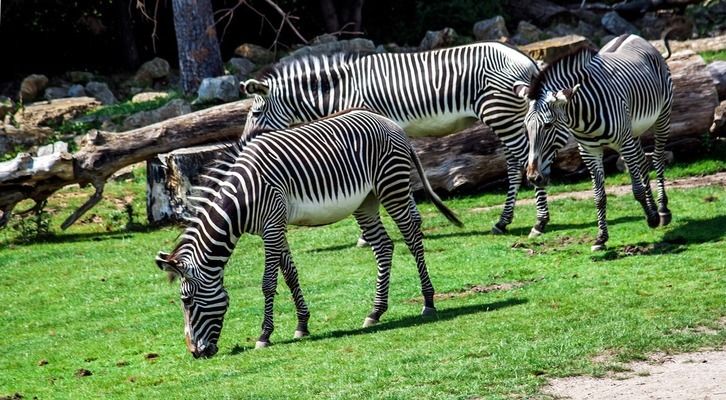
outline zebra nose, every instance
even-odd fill
[[[533,184],[537,186],[541,186],[545,184],[547,180],[543,174],[542,175],[539,171],[535,171],[537,172],[529,173],[527,176],[528,180]]]
[[[192,350],[192,355],[196,358],[205,358],[214,356],[218,352],[217,344],[211,343],[205,346],[203,345],[198,346],[193,352]]]

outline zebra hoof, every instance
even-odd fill
[[[366,317],[363,324],[363,328],[371,327],[372,326],[376,325],[379,321],[375,319],[368,317]]]
[[[300,339],[310,335],[308,331],[306,331],[296,330],[294,333],[294,338],[296,339]]]
[[[541,236],[544,233],[540,231],[533,227],[530,232],[528,237],[531,239]]]
[[[271,344],[271,342],[267,341],[257,341],[255,345],[255,348],[258,349],[269,347]]]
[[[370,245],[366,240],[361,237],[362,238],[359,238],[357,242],[356,247],[361,248],[369,247]]]
[[[672,214],[670,212],[664,213],[660,213],[659,211],[659,215],[660,221],[659,220],[660,226],[666,226],[671,222],[672,218]]]
[[[497,225],[494,225],[492,229],[492,233],[496,235],[502,235],[506,233],[506,228],[501,228]]]
[[[422,310],[421,315],[423,317],[434,317],[437,315],[437,311],[435,307],[428,307],[424,306]]]
[[[592,252],[602,251],[606,249],[606,245],[604,244],[596,244],[590,247]]]
[[[659,226],[661,220],[658,214],[653,214],[655,215],[648,216],[647,219],[648,226],[651,228],[655,228]]]

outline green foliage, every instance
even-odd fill
[[[699,53],[706,63],[710,63],[714,61],[726,61],[726,50],[721,50],[717,51],[707,51]]]
[[[44,210],[47,203],[45,201],[36,206],[32,212],[24,216],[15,216],[9,227],[17,233],[16,241],[26,243],[46,239],[51,235],[50,229],[51,217],[49,213]]]
[[[153,100],[141,102],[133,102],[129,100],[115,104],[100,107],[86,114],[91,117],[103,118],[104,117],[112,119],[122,117],[124,118],[138,112],[152,110],[160,107],[166,104],[172,100],[181,97],[180,93],[176,92],[171,92],[168,96],[159,98]]]
[[[352,219],[322,228],[289,227],[288,238],[311,314],[311,337],[297,342],[291,339],[296,323],[295,310],[281,278],[276,299],[273,347],[254,351],[264,304],[260,290],[264,254],[259,237],[242,236],[224,276],[231,299],[217,357],[194,361],[184,346],[178,283],[169,284],[153,262],[156,251],[172,249],[180,231],[176,228],[129,232],[120,227],[108,233],[103,221],[116,211],[121,226],[129,209],[144,210],[144,183],[136,181],[108,184],[105,201],[93,210],[97,217],[31,246],[14,240],[14,232],[0,231],[0,304],[5,351],[0,360],[0,396],[18,393],[27,398],[127,398],[136,396],[170,398],[327,398],[350,399],[433,398],[534,398],[547,378],[581,374],[601,375],[618,368],[617,362],[639,359],[654,351],[678,352],[726,345],[726,329],[718,321],[725,316],[726,266],[726,188],[719,186],[669,191],[674,220],[667,228],[648,229],[639,206],[630,195],[607,198],[611,238],[608,252],[595,254],[588,250],[597,230],[592,200],[559,199],[551,203],[552,221],[546,235],[536,239],[526,238],[536,213],[533,205],[519,205],[509,235],[493,235],[489,232],[501,209],[477,210],[473,208],[501,204],[505,194],[498,193],[449,199],[446,203],[464,219],[465,228],[455,229],[428,203],[421,204],[428,264],[437,293],[437,319],[425,320],[420,317],[420,290],[413,260],[389,217],[383,220],[395,243],[389,310],[376,328],[359,328],[371,305],[376,269],[371,250],[354,247],[358,229]],[[84,200],[90,191],[64,190],[46,207],[60,220]],[[593,357],[606,351],[618,361],[599,365]],[[618,181],[619,176],[608,177],[608,186]],[[687,174],[688,165],[681,165],[679,174]],[[76,374],[82,368],[93,375]],[[563,191],[558,184],[550,192]],[[134,210],[131,219],[140,220]]]

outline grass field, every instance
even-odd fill
[[[488,232],[500,211],[472,212],[472,208],[498,204],[505,198],[500,192],[447,200],[467,225],[462,230],[451,226],[427,203],[422,204],[428,266],[438,294],[438,318],[424,321],[419,315],[421,304],[415,264],[389,219],[384,221],[396,243],[389,310],[376,328],[360,328],[374,295],[375,265],[371,250],[354,247],[358,231],[352,218],[324,228],[290,228],[289,239],[311,314],[311,337],[300,341],[291,340],[296,320],[287,289],[281,282],[276,303],[276,328],[270,349],[253,350],[262,317],[263,300],[260,288],[263,260],[260,238],[242,237],[224,279],[231,299],[217,357],[195,361],[185,348],[177,282],[169,284],[153,262],[156,251],[172,249],[179,228],[151,229],[143,224],[143,173],[132,182],[108,185],[107,199],[68,232],[57,232],[60,221],[85,200],[89,191],[65,190],[52,198],[47,207],[52,216],[50,237],[23,242],[24,224],[0,231],[0,326],[4,351],[0,359],[0,396],[83,399],[110,398],[247,398],[251,399],[304,398],[367,399],[454,398],[537,398],[540,385],[550,377],[578,374],[600,375],[621,367],[612,361],[596,362],[593,357],[605,353],[620,361],[641,358],[653,351],[686,351],[726,344],[726,252],[726,187],[709,187],[670,191],[673,224],[651,231],[632,195],[607,198],[611,237],[608,251],[592,254],[589,249],[596,232],[593,201],[558,200],[551,203],[552,221],[545,237],[526,239],[535,215],[534,206],[518,206],[510,234],[496,237]],[[669,178],[726,170],[722,149],[699,161],[668,168]],[[588,189],[588,180],[552,186],[550,193]],[[607,185],[628,182],[623,174],[608,177]],[[532,197],[528,189],[519,198]]]

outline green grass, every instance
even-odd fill
[[[467,223],[464,229],[455,229],[427,203],[422,204],[428,266],[437,292],[453,294],[437,301],[438,320],[421,320],[418,280],[414,263],[389,219],[384,221],[396,243],[389,310],[376,328],[359,328],[372,303],[376,269],[371,251],[353,247],[358,230],[351,218],[325,228],[290,228],[289,239],[311,314],[311,338],[291,341],[296,317],[287,289],[281,282],[275,307],[276,329],[269,349],[253,350],[261,322],[263,302],[260,286],[263,262],[260,238],[243,236],[228,267],[225,282],[232,300],[216,357],[197,361],[186,352],[177,283],[169,284],[153,262],[156,252],[173,248],[179,228],[152,229],[138,225],[144,215],[144,175],[140,172],[132,183],[107,185],[106,200],[69,231],[59,234],[57,224],[85,199],[76,188],[55,195],[47,207],[53,217],[53,235],[28,245],[18,241],[18,233],[10,229],[0,230],[0,320],[4,349],[0,362],[0,396],[20,394],[26,398],[227,398],[272,399],[281,398],[388,399],[433,398],[533,398],[547,378],[579,374],[601,375],[620,366],[615,363],[596,364],[591,358],[605,352],[616,355],[616,361],[639,359],[654,351],[686,351],[726,344],[724,293],[726,289],[726,189],[719,186],[669,191],[674,222],[666,228],[650,230],[632,195],[607,198],[611,238],[607,252],[594,254],[588,249],[596,233],[593,201],[558,200],[551,203],[552,220],[548,234],[532,241],[526,237],[535,215],[534,206],[519,206],[509,235],[495,236],[489,232],[500,211],[470,212],[471,207],[501,203],[502,193],[463,197],[446,201]],[[723,167],[700,162],[670,168],[667,175],[695,174]],[[488,285],[518,282],[522,287],[481,293],[466,292],[474,285]],[[585,181],[551,187],[552,193],[590,184]],[[131,205],[134,222],[127,230],[127,204]],[[76,377],[78,369],[89,370],[92,376]],[[608,186],[625,178],[608,176]]]
[[[726,50],[720,50],[718,51],[707,51],[699,53],[703,58],[706,63],[710,63],[714,61],[726,61]]]

